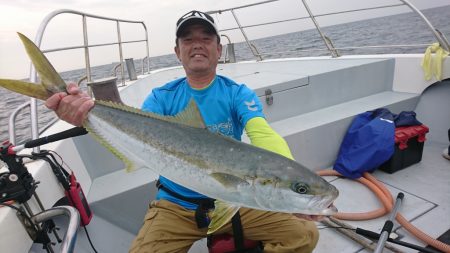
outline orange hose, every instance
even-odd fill
[[[416,227],[412,224],[402,215],[399,212],[396,216],[396,219],[404,228],[406,230],[420,240],[430,245],[435,248],[447,253],[450,253],[450,245],[444,243],[433,238]],[[372,175],[366,172],[363,176],[378,185],[386,195],[385,195],[390,203],[393,203],[393,199],[388,189]]]
[[[386,209],[384,208],[380,208],[375,210],[367,212],[361,213],[346,213],[340,212],[334,215],[334,217],[339,219],[346,220],[367,220],[377,218],[382,216],[386,213]],[[376,187],[376,185],[364,178],[362,177],[357,179],[355,179],[369,188],[378,195],[383,194],[380,189]],[[343,176],[340,174],[336,171],[332,170],[328,170],[326,171],[319,171],[318,175],[325,176]]]
[[[377,218],[391,211],[392,210],[394,201],[392,195],[388,189],[379,181],[372,175],[366,172],[365,172],[361,178],[355,180],[363,184],[373,191],[376,195],[383,205],[383,207],[370,212],[362,213],[338,213],[333,216],[336,218],[346,220],[367,220]],[[447,253],[450,253],[450,245],[446,244],[435,239],[425,233],[413,225],[403,216],[399,212],[396,217],[396,219],[403,227],[406,230],[420,240],[430,245],[435,248]],[[343,176],[336,171],[332,170],[322,170],[317,173],[322,176],[338,176],[342,177]]]

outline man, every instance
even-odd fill
[[[183,110],[191,99],[195,100],[209,130],[219,132],[239,140],[245,129],[253,145],[273,151],[293,159],[285,140],[273,131],[264,118],[261,105],[255,93],[244,85],[240,85],[225,77],[216,74],[216,69],[222,50],[219,34],[212,17],[199,11],[191,11],[177,21],[175,53],[185,69],[186,77],[172,81],[161,87],[153,90],[143,103],[142,110],[165,115],[174,115]],[[187,252],[194,242],[206,236],[207,227],[198,215],[200,202],[209,200],[207,197],[192,191],[161,176],[159,182],[160,187],[156,201],[153,201],[145,217],[143,226],[131,246],[130,252]],[[312,252],[318,240],[318,231],[313,221],[321,218],[308,215],[277,213],[241,208],[240,212],[245,238],[263,242],[265,252]],[[68,86],[68,94],[56,94],[45,101],[48,107],[55,110],[59,117],[75,125],[81,125],[93,103],[87,95],[80,92],[76,86],[72,84]],[[232,232],[231,224],[229,222],[215,233],[219,234]]]

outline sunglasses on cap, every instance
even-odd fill
[[[177,21],[176,26],[179,27],[179,26],[184,20],[189,19],[191,18],[189,17],[197,17],[202,19],[206,19],[213,24],[215,24],[214,20],[210,15],[203,12],[198,11],[194,10],[195,11],[191,11],[185,14]]]
[[[194,10],[185,14],[177,21],[176,26],[176,36],[179,37],[181,32],[188,24],[192,24],[192,22],[202,22],[211,28],[212,33],[213,31],[218,37],[219,35],[218,30],[215,23],[213,18],[209,15],[203,12]]]

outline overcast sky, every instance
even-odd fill
[[[183,14],[193,9],[205,11],[230,8],[235,6],[258,2],[257,0],[125,0],[0,0],[0,78],[23,78],[28,76],[29,62],[16,33],[21,32],[33,40],[40,23],[47,14],[58,9],[71,9],[97,15],[124,19],[145,21],[148,29],[150,41],[150,55],[154,56],[172,53],[174,44],[175,21]],[[73,15],[57,16],[47,29],[44,38],[41,48],[65,47],[79,45],[83,43],[82,34],[81,18]],[[292,18],[307,15],[302,9],[300,0],[282,0],[278,3],[268,4],[266,8],[261,7],[254,10],[240,10],[236,12],[243,26],[265,21],[273,21],[285,18]],[[308,1],[313,12],[318,14],[349,9],[378,6],[384,4],[398,4],[398,0],[332,0],[328,1],[318,0]],[[90,44],[106,43],[116,39],[116,25],[112,23],[95,21],[88,18],[88,35]],[[83,50],[76,50],[69,53],[51,53],[47,55],[58,71],[82,68],[84,60]],[[329,17],[318,19],[319,23],[324,26],[336,23],[392,14],[408,11],[404,6],[395,8],[379,10],[374,12],[362,12],[350,15],[340,15],[332,22]],[[291,32],[311,28],[311,24],[303,21],[286,24],[286,29],[276,26],[269,27],[265,29],[247,29],[249,39],[267,36],[265,32],[269,31],[269,35],[284,32]],[[91,49],[91,65],[107,64],[118,61],[117,45],[104,48],[97,48]],[[120,27],[123,40],[144,39],[143,27],[136,25],[124,25]],[[134,46],[128,45],[124,46],[125,57],[142,58],[145,54],[145,47],[142,43]],[[420,9],[428,8],[450,4],[449,0],[409,0]],[[234,27],[230,14],[214,15],[217,20],[220,29]],[[243,37],[234,33],[230,33],[233,42],[241,41]]]

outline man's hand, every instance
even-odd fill
[[[76,126],[82,126],[83,122],[87,117],[88,112],[92,109],[94,105],[94,101],[85,93],[80,90],[76,83],[69,83],[67,86],[67,93],[63,92],[57,93],[48,98],[45,103],[46,107],[50,109],[55,111],[59,118],[67,122]]]
[[[323,215],[311,215],[296,213],[294,214],[293,215],[301,219],[303,219],[305,220],[319,222],[325,219],[327,217]]]

